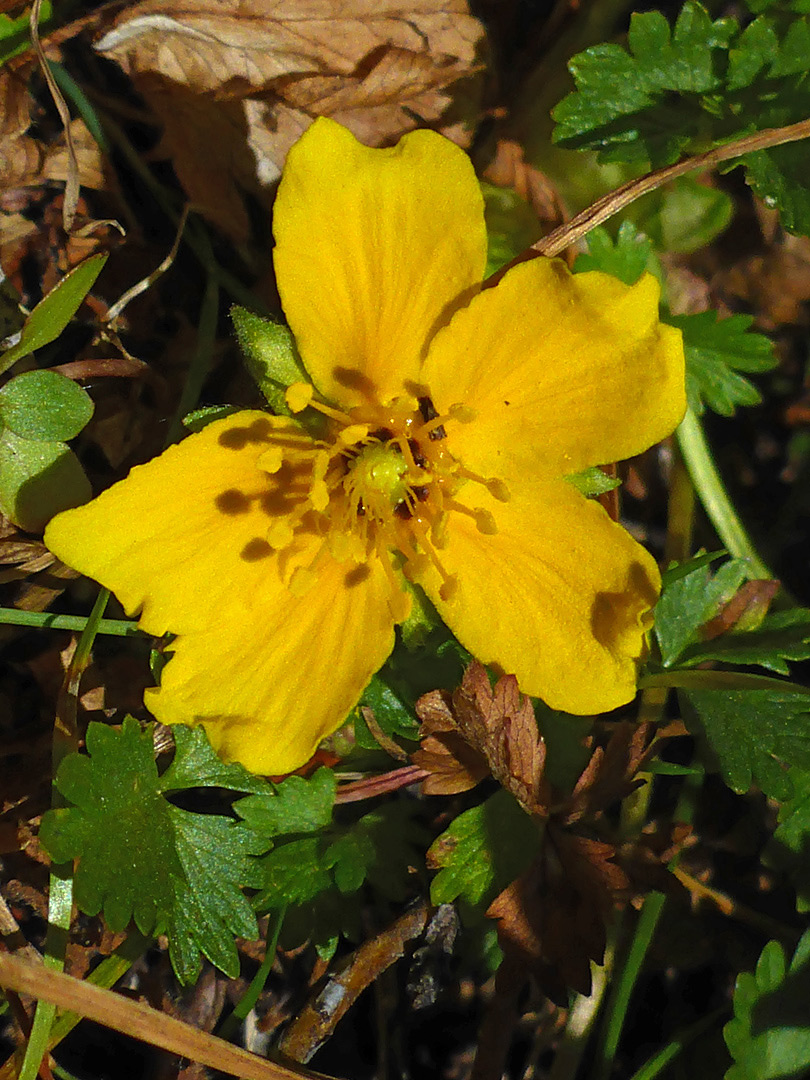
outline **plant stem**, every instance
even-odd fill
[[[88,623],[90,617],[54,614],[49,612],[32,612],[15,609],[0,608],[0,624],[49,629],[82,632]],[[142,634],[135,621],[105,619],[99,619],[95,633],[116,636],[137,636]]]
[[[731,555],[748,560],[752,576],[761,579],[773,579],[774,575],[758,554],[730,499],[714,461],[700,421],[689,408],[677,432],[679,446],[698,496],[720,539]]]
[[[612,987],[607,1002],[605,1028],[597,1068],[597,1076],[604,1079],[611,1073],[630,999],[665,903],[664,893],[654,891],[647,895],[643,903],[629,952],[616,981]]]

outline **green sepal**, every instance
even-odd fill
[[[294,337],[286,325],[262,317],[237,304],[231,308],[231,315],[238,341],[243,353],[248,371],[273,410],[279,414],[290,415],[290,411],[286,403],[284,392],[293,383],[311,381],[298,355]]]
[[[595,497],[606,493],[619,487],[623,481],[617,477],[611,477],[598,467],[591,467],[574,474],[567,475],[565,479],[570,483],[583,495],[587,497]]]

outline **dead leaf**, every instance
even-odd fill
[[[248,237],[248,220],[241,189],[268,203],[269,188],[279,176],[288,149],[317,115],[331,115],[371,146],[390,144],[417,125],[429,124],[462,141],[465,133],[449,110],[459,98],[447,89],[477,71],[484,29],[469,13],[467,0],[409,0],[405,6],[398,0],[157,0],[141,0],[113,17],[102,10],[96,29],[95,49],[124,68],[165,127],[160,150],[172,159],[179,178],[194,205],[240,243]],[[470,122],[477,118],[477,106],[468,108]]]
[[[485,668],[475,660],[466,671],[461,685],[450,695],[437,691],[420,698],[415,708],[422,722],[422,748],[413,755],[414,763],[435,774],[422,785],[426,794],[446,794],[468,790],[490,772],[521,804],[528,813],[544,812],[550,797],[544,782],[545,744],[540,736],[531,700],[520,695],[516,678],[512,675],[503,676],[492,688]]]
[[[566,988],[570,987],[587,996],[591,989],[591,961],[602,964],[606,940],[605,921],[614,905],[628,889],[629,881],[621,868],[613,860],[616,851],[612,845],[549,827],[542,853],[522,876],[510,884],[491,904],[485,914],[498,921],[498,940],[505,953],[534,975],[544,992],[558,1003],[567,1004]]]

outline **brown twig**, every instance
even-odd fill
[[[389,793],[425,779],[431,774],[415,765],[410,765],[382,774],[339,786],[335,800],[337,804],[360,801]]]
[[[405,913],[374,938],[366,942],[355,951],[342,971],[327,982],[308,1003],[284,1035],[279,1048],[291,1061],[307,1062],[334,1031],[338,1023],[362,992],[404,954],[405,946],[423,931],[429,915],[429,904],[424,901]]]
[[[315,1080],[324,1080],[322,1075],[303,1069],[292,1069],[270,1062],[156,1010],[142,1003],[127,999],[111,991],[8,955],[0,954],[0,986],[43,1000],[139,1040],[245,1080],[300,1080],[305,1077]]]

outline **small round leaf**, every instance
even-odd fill
[[[21,439],[7,429],[0,437],[0,510],[16,524],[27,531],[39,532],[55,514],[88,501],[93,496],[90,484],[77,458],[64,443]]]
[[[65,441],[75,437],[85,426],[93,414],[93,402],[87,393],[73,381],[57,372],[48,370],[37,370],[23,373],[10,380],[0,391],[0,418],[4,426],[24,439]]]

